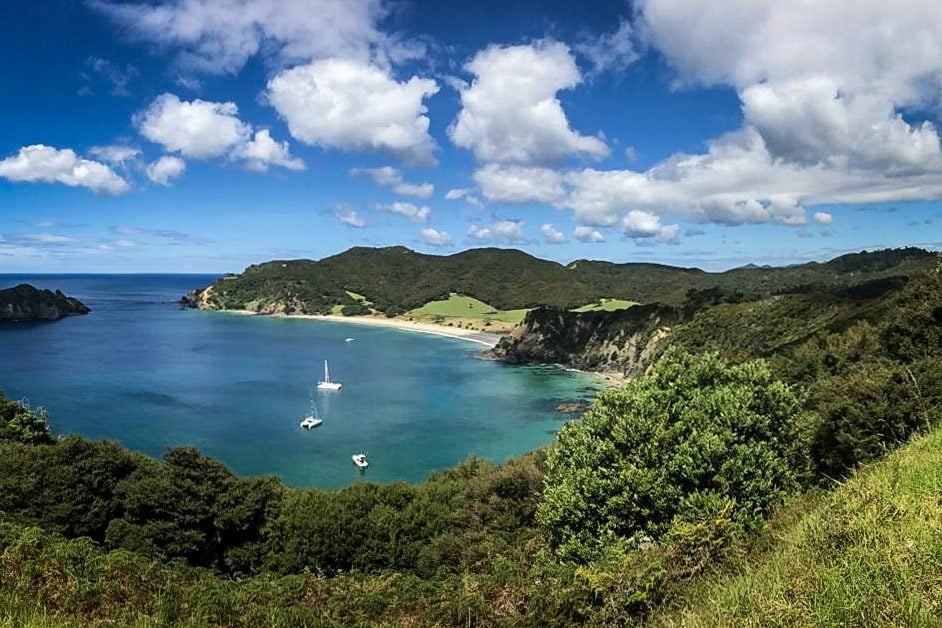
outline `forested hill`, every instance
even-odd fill
[[[907,276],[933,267],[935,255],[918,247],[848,254],[825,263],[813,263],[781,268],[741,268],[719,273],[647,263],[620,264],[582,259],[566,265],[537,258],[518,250],[489,248],[469,250],[448,256],[426,255],[401,246],[384,248],[357,247],[321,260],[278,260],[250,266],[241,274],[224,277],[208,288],[188,295],[184,300],[192,306],[210,309],[246,309],[263,312],[326,314],[340,306],[361,306],[358,294],[371,303],[373,308],[393,316],[455,293],[472,296],[502,311],[543,306],[569,310],[605,298],[647,303],[658,302],[675,306],[687,302],[692,290],[741,299],[754,299],[779,294],[853,286],[884,277]]]

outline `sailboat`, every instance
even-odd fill
[[[300,423],[301,428],[312,429],[319,426],[324,422],[318,416],[316,403],[314,397],[313,391],[312,390],[311,401],[311,414],[305,417]]]
[[[324,361],[324,380],[317,383],[317,390],[329,390],[334,391],[342,389],[342,384],[336,382],[332,382],[330,379],[329,369],[327,360]]]

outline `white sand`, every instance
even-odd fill
[[[223,310],[227,312],[247,315],[268,316],[280,318],[305,319],[321,321],[368,325],[391,328],[446,337],[475,342],[491,348],[495,346],[501,337],[500,335],[472,330],[394,318],[367,316],[316,315],[296,314],[261,314],[246,310]]]

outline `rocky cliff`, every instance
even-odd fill
[[[40,320],[44,321],[57,320],[73,314],[86,314],[90,312],[90,308],[78,300],[65,295],[60,291],[40,290],[28,284],[21,284],[13,288],[0,290],[0,322],[25,321]]]
[[[669,332],[671,325],[680,320],[681,313],[678,309],[658,304],[651,304],[610,312],[588,312],[582,313],[548,309],[537,309],[529,312],[521,324],[501,340],[491,353],[494,358],[513,363],[556,363],[584,370],[616,372],[631,376],[643,369],[660,342]]]

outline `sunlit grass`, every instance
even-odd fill
[[[738,567],[716,576],[689,591],[675,608],[655,617],[655,624],[695,626],[751,625],[794,626],[882,625],[899,626],[939,625],[942,614],[942,430],[937,430],[889,456],[885,461],[868,466],[835,491],[795,505],[779,514],[779,518],[796,517],[787,527],[770,524],[774,536],[767,549],[746,557]]]
[[[629,308],[637,304],[636,302],[627,300],[617,299],[601,298],[598,302],[587,304],[573,310],[575,312],[611,311],[621,310]]]

